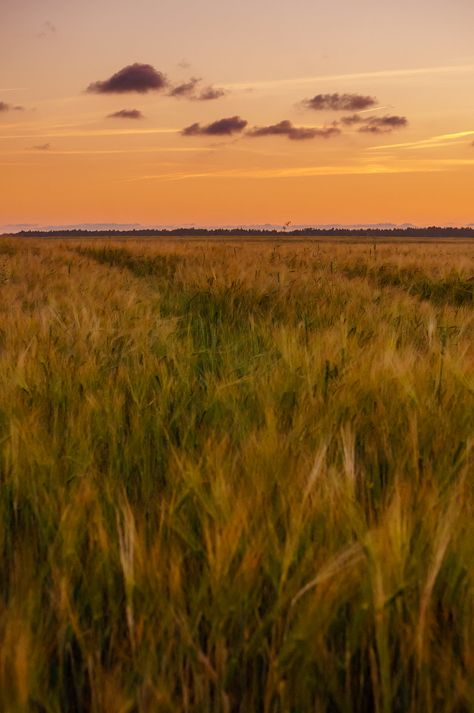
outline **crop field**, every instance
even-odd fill
[[[474,712],[474,297],[474,243],[467,240],[409,241],[252,240],[18,239],[0,239],[0,710],[6,713],[460,713]]]

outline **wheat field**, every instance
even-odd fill
[[[473,274],[473,241],[255,240],[40,240],[0,239],[0,710],[6,712],[183,713],[467,713],[474,710]]]

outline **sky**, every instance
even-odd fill
[[[474,223],[474,66],[474,2],[465,0],[232,0],[0,0],[0,227],[22,224],[47,225],[102,223],[161,225],[337,224],[398,223],[461,225]]]

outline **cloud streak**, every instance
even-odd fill
[[[288,120],[284,120],[280,122],[272,125],[261,127],[255,127],[247,132],[246,135],[253,138],[272,136],[286,136],[288,139],[297,141],[306,140],[310,140],[316,138],[321,138],[328,139],[341,133],[340,129],[334,126],[321,128],[305,127],[296,127]]]
[[[470,73],[474,71],[474,64],[466,64],[464,65],[449,65],[441,66],[387,70],[329,75],[321,75],[284,79],[252,81],[244,82],[228,83],[225,88],[246,90],[264,88],[269,88],[281,86],[289,86],[303,84],[309,84],[317,82],[352,81],[371,79],[392,79],[405,78],[434,75]]]
[[[145,135],[172,134],[180,133],[178,129],[170,128],[151,128],[147,129],[116,129],[112,130],[106,129],[101,129],[69,131],[48,131],[26,134],[0,134],[0,140],[21,139],[27,139],[32,140],[36,139],[84,137],[105,137],[122,136]]]
[[[358,175],[369,175],[424,173],[441,172],[447,170],[453,165],[457,166],[458,162],[434,162],[413,163],[400,165],[390,165],[379,163],[364,165],[310,166],[271,169],[225,170],[210,172],[188,172],[155,174],[139,176],[130,180],[129,182],[148,180],[176,181],[198,179],[266,179],[299,178],[323,176]],[[474,159],[464,161],[462,165],[474,165]]]
[[[124,149],[55,149],[51,148],[47,149],[46,145],[33,146],[27,150],[5,152],[5,155],[14,156],[20,156],[28,154],[32,151],[47,151],[53,155],[68,156],[121,155],[157,154],[190,153],[209,153],[213,150],[208,147],[152,147]]]
[[[399,148],[404,149],[420,148],[421,149],[444,145],[448,145],[453,142],[458,143],[458,139],[464,139],[468,137],[474,136],[474,130],[466,130],[468,131],[455,132],[447,134],[438,135],[416,141],[391,144],[386,144],[370,147],[370,150],[376,150],[395,149]]]
[[[248,123],[247,121],[238,116],[232,116],[234,117],[223,118],[203,127],[199,123],[195,123],[185,128],[181,132],[183,136],[228,136],[240,133],[244,130]]]
[[[143,94],[153,91],[161,91],[167,88],[169,83],[165,75],[161,72],[155,69],[152,65],[146,64],[134,63],[123,68],[105,80],[100,80],[90,84],[86,91],[89,93],[106,94],[138,93]]]

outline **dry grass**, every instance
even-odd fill
[[[0,541],[0,709],[4,711],[153,713],[157,711],[296,712],[462,713],[474,710],[474,540],[472,470],[473,420],[473,245],[452,242],[400,244],[185,241],[16,241],[0,242],[0,440],[1,444]]]

